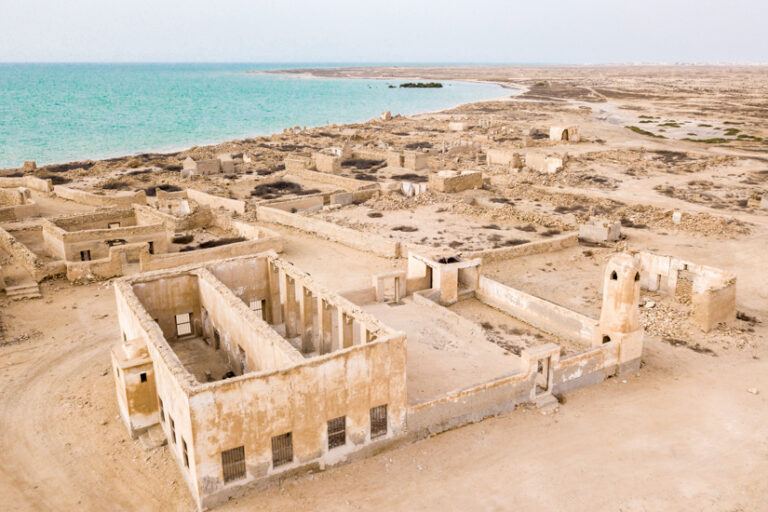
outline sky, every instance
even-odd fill
[[[372,63],[393,62],[593,64],[606,63],[768,63],[768,2],[761,0],[596,0],[592,1],[548,0],[467,0],[310,1],[216,0],[0,0],[0,62],[341,62]]]

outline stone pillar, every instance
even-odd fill
[[[282,309],[280,293],[280,280],[279,282],[280,273],[278,267],[271,262],[268,262],[268,276],[269,296],[265,303],[267,310],[265,316],[268,323],[273,324],[278,324],[282,323]]]
[[[321,299],[322,327],[322,337],[321,354],[330,353],[333,349],[333,311],[333,307],[324,300]]]
[[[286,289],[284,309],[285,307],[284,319],[287,338],[293,338],[299,334],[299,306],[296,295],[296,286],[295,279],[287,274],[285,277],[285,291]]]
[[[313,298],[313,293],[307,288],[301,285],[300,304],[299,310],[300,312],[300,326],[299,328],[302,341],[302,353],[315,352],[315,346],[313,342],[313,319],[314,315]]]
[[[342,347],[347,348],[352,346],[354,341],[354,318],[346,314],[342,313]]]
[[[344,323],[342,310],[334,305],[332,313],[332,335],[331,350],[335,351],[342,348],[343,336],[343,325]]]

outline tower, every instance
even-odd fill
[[[603,285],[603,298],[600,319],[593,340],[593,346],[599,346],[605,344],[612,343],[617,346],[617,356],[619,371],[630,371],[639,367],[642,350],[643,330],[640,325],[639,317],[640,275],[639,269],[631,255],[624,253],[613,256],[609,261],[606,267]]]

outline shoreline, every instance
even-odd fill
[[[203,141],[170,147],[160,147],[132,152],[111,153],[90,157],[85,157],[64,161],[56,161],[45,163],[38,163],[38,168],[82,162],[97,162],[118,159],[126,159],[149,154],[154,155],[169,156],[189,151],[195,148],[213,147],[234,142],[238,140],[243,140],[280,135],[280,131],[273,132],[251,133],[213,141]],[[488,85],[494,85],[514,91],[510,94],[450,105],[442,109],[421,111],[407,114],[393,113],[393,115],[400,115],[407,117],[434,114],[481,102],[506,101],[512,96],[523,94],[528,90],[526,86],[513,87],[505,83],[474,79],[447,79],[443,82],[461,82]],[[311,73],[294,73],[289,70],[283,73],[278,70],[268,71],[246,71],[240,72],[250,74],[283,75],[295,79],[305,78],[310,79],[356,80],[399,80],[399,78],[367,77],[350,77],[338,76],[334,77],[318,76]],[[344,126],[355,124],[363,124],[375,119],[379,116],[375,115],[367,120],[311,125],[306,125],[307,130],[331,125]],[[0,171],[5,172],[18,171],[22,167],[3,167]],[[345,68],[326,68],[340,70]],[[425,78],[416,78],[421,81]]]

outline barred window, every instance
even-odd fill
[[[245,461],[244,446],[241,446],[221,452],[223,478],[225,483],[244,478],[246,475],[246,466]]]
[[[379,406],[370,409],[371,439],[372,439],[386,435],[387,431],[387,404]]]
[[[328,450],[344,445],[346,441],[346,420],[345,415],[331,420],[327,422],[328,434]]]
[[[272,449],[273,467],[277,467],[286,464],[291,463],[293,460],[292,433],[291,432],[276,436],[271,438]]]

